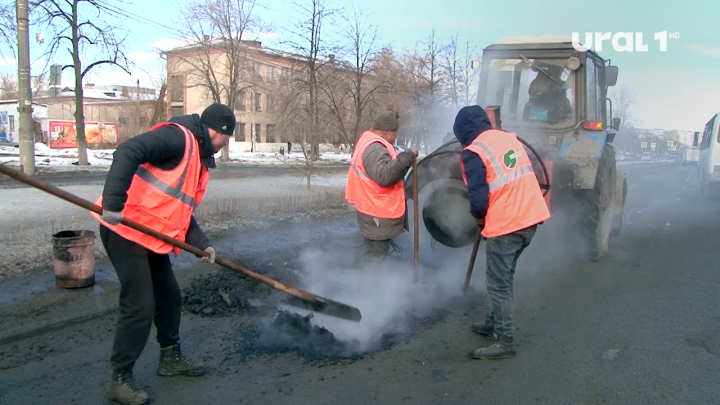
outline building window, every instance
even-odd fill
[[[269,65],[266,69],[266,76],[269,81],[273,80],[274,76],[274,67],[270,66]]]
[[[235,131],[235,141],[238,142],[244,142],[245,140],[245,123],[237,123]]]
[[[171,91],[171,102],[180,102],[184,101],[184,76],[172,76],[170,81]]]
[[[254,125],[255,131],[254,138],[255,142],[262,142],[261,133],[261,124],[256,124]]]
[[[283,78],[287,78],[289,75],[289,68],[285,67],[283,67],[282,70],[282,76]]]
[[[255,74],[258,76],[262,75],[261,74],[261,64],[256,62],[254,65]]]
[[[260,93],[255,93],[255,110],[258,111],[262,111],[262,107],[261,103],[262,99],[262,94]]]
[[[598,112],[597,75],[594,60],[589,57],[586,60],[586,89],[587,93],[586,106],[586,121],[598,121]]]
[[[172,117],[175,117],[184,115],[184,106],[182,105],[175,105],[173,106],[172,107]]]
[[[236,96],[235,105],[235,109],[239,111],[246,111],[246,105],[245,101],[246,97],[246,93],[247,92],[243,91]]]
[[[273,125],[266,125],[266,141],[269,143],[274,143],[278,141],[275,138],[276,134],[275,133],[275,126]]]

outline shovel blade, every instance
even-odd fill
[[[358,308],[341,303],[322,297],[316,297],[315,302],[304,300],[294,296],[289,296],[283,303],[296,307],[343,319],[358,322],[363,318]]]

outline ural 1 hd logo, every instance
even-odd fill
[[[580,35],[576,32],[572,32],[572,42],[573,46],[576,50],[581,52],[593,49],[598,52],[602,51],[603,41],[610,40],[614,50],[620,52],[648,52],[649,46],[643,42],[643,33],[621,32],[613,34],[609,32],[605,33],[598,32],[594,33],[594,48],[593,45],[593,33],[585,33],[584,43],[580,45]],[[677,32],[672,32],[662,31],[654,34],[654,40],[659,42],[659,51],[666,52],[667,48],[668,39],[678,39],[681,35]]]

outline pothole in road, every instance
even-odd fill
[[[422,329],[443,321],[450,312],[445,309],[437,309],[427,316],[410,320],[410,324],[405,332],[380,334],[374,344],[368,345],[355,340],[347,341],[339,339],[329,330],[312,323],[312,314],[305,316],[289,311],[281,310],[276,313],[273,319],[257,322],[242,328],[240,332],[241,339],[237,346],[237,354],[242,358],[294,353],[317,365],[323,365],[327,363],[341,363],[345,364],[360,360],[370,355],[392,349],[403,343],[407,343]]]

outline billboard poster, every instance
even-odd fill
[[[104,148],[114,148],[117,144],[119,129],[119,123],[101,122],[85,121],[85,134],[88,148],[93,148],[97,149]],[[77,148],[75,121],[49,120],[48,124],[49,130],[49,147],[54,149]]]

